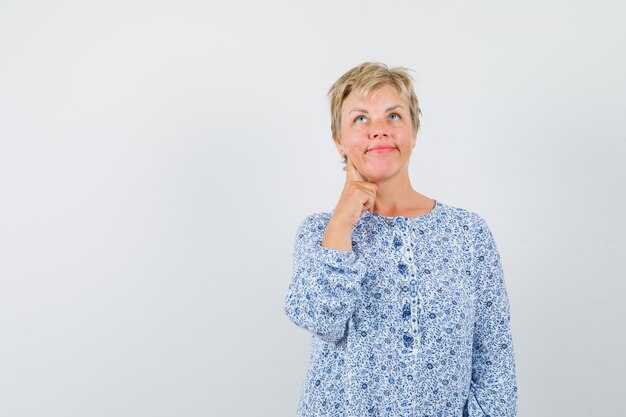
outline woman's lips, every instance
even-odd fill
[[[395,150],[395,148],[391,147],[387,147],[383,148],[378,148],[369,150],[368,153],[372,153],[371,152],[378,154],[382,154],[391,152]]]

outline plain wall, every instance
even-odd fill
[[[410,67],[423,114],[422,126],[409,168],[415,190],[450,205],[476,211],[488,221],[501,253],[510,301],[519,390],[519,417],[623,416],[626,249],[626,47],[625,4],[619,1],[331,1],[299,2],[27,1],[2,0],[0,11],[0,415],[9,417],[210,416],[295,416],[309,358],[311,335],[289,321],[282,309],[290,279],[296,226],[310,213],[334,209],[345,180],[340,157],[331,141],[327,89],[342,73],[366,60]]]

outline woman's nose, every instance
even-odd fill
[[[385,120],[375,119],[377,120],[373,120],[370,126],[370,135],[372,138],[376,138],[380,136],[387,136],[388,132],[388,127]]]

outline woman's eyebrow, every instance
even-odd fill
[[[364,109],[359,108],[355,108],[350,111],[350,113],[355,112],[359,112],[368,113],[368,111]],[[403,106],[399,105],[395,105],[386,109],[385,112],[387,112],[393,110],[397,108],[403,108]]]

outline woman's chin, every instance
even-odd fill
[[[373,172],[369,172],[366,178],[368,182],[381,182],[393,176],[394,172],[391,170],[378,170]]]
[[[396,176],[405,169],[407,165],[401,166],[400,161],[394,161],[394,162],[383,164],[378,164],[374,166],[368,166],[368,169],[366,170],[367,176],[369,182],[380,182],[388,179],[392,177]]]

